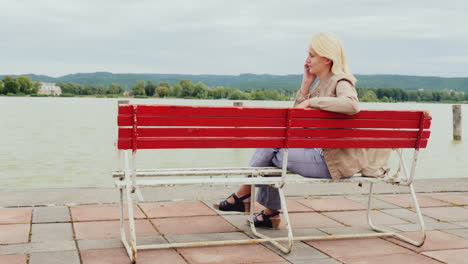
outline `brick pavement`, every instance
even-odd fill
[[[468,255],[468,192],[432,193],[419,195],[428,231],[426,245],[417,248],[392,238],[375,238],[317,241],[296,241],[293,252],[286,255],[279,252],[267,244],[256,244],[139,251],[139,263],[331,263],[427,263],[467,263]],[[0,207],[0,264],[52,264],[56,263],[85,264],[130,263],[119,239],[118,204],[99,204],[85,205],[73,204],[65,206]],[[139,244],[197,241],[211,240],[247,239],[253,237],[246,223],[244,214],[219,212],[211,208],[212,200],[203,201],[151,202],[138,204],[136,225]],[[288,201],[292,225],[297,236],[347,234],[358,231],[370,232],[365,221],[366,200],[363,195],[345,196],[290,197]],[[411,237],[418,237],[416,215],[410,203],[408,194],[392,194],[388,195],[377,195],[372,212],[376,223]],[[265,230],[266,234],[273,236],[285,236],[284,224],[279,230]],[[256,206],[255,211],[261,210],[261,206]]]

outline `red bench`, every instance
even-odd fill
[[[354,181],[370,183],[368,222],[371,228],[382,233],[334,236],[333,238],[347,237],[394,236],[420,247],[425,241],[424,224],[413,186],[418,150],[427,146],[430,132],[431,117],[423,111],[364,110],[352,116],[312,109],[252,107],[183,106],[175,105],[120,105],[118,111],[118,148],[121,155],[121,170],[113,172],[116,186],[120,189],[121,221],[121,239],[132,261],[136,261],[137,249],[146,249],[260,242],[270,242],[286,253],[290,252],[294,240],[329,239],[333,237],[293,237],[284,194],[282,188],[287,182],[321,182]],[[269,184],[278,188],[282,199],[283,216],[288,228],[288,237],[278,238],[270,238],[258,233],[251,222],[252,231],[261,239],[254,239],[235,241],[218,241],[137,246],[136,241],[132,196],[135,191],[140,195],[139,187],[172,185],[177,184],[251,184],[253,197],[255,193],[254,184]],[[316,179],[301,177],[287,177],[287,148],[395,148],[400,156],[400,168],[405,176],[397,179],[387,178],[352,177],[340,180]],[[159,169],[136,170],[133,166],[133,159],[138,149],[173,149],[175,148],[282,148],[286,150],[282,169],[271,167],[255,168],[251,167],[233,168]],[[382,180],[394,184],[409,186],[420,222],[422,237],[418,242],[390,231],[374,226],[369,215],[372,193],[372,183]],[[123,197],[126,196],[129,211],[130,243],[128,243],[124,230],[123,213]],[[400,148],[414,149],[413,164],[408,172]],[[288,247],[284,247],[278,241],[289,241]],[[277,175],[282,177],[260,177],[264,175]],[[204,178],[185,177],[192,175],[208,177]]]

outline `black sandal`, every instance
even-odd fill
[[[254,216],[253,220],[254,222],[255,227],[272,228],[276,229],[278,228],[281,221],[281,219],[280,218],[276,219],[271,219],[269,218],[277,216],[281,213],[278,211],[277,211],[269,215],[265,214],[263,209],[258,215]],[[263,220],[259,220],[256,216],[261,215]]]
[[[250,202],[244,203],[243,201],[248,198],[251,197],[251,194],[248,194],[239,198],[239,196],[238,198],[234,192],[233,194],[232,193],[227,199],[222,201],[218,204],[214,204],[213,207],[218,210],[225,211],[231,211],[246,212],[250,212]],[[226,200],[230,197],[233,197],[235,201],[233,205]]]

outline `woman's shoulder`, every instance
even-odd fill
[[[343,73],[338,73],[340,74],[335,74],[332,76],[332,80],[337,84],[341,82],[343,82],[351,84],[353,87],[355,84],[354,78],[348,75]]]

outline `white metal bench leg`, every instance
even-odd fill
[[[286,204],[286,200],[282,188],[278,188],[280,195],[281,202],[284,216],[284,221],[285,219],[288,232],[288,239],[287,237],[288,244],[288,248],[287,248],[280,244],[277,240],[286,240],[282,238],[272,238],[258,232],[257,231],[253,221],[254,214],[255,196],[255,187],[256,186],[252,185],[251,194],[252,194],[251,203],[251,209],[248,221],[249,221],[250,226],[253,234],[258,237],[265,240],[265,242],[269,242],[284,253],[287,254],[291,252],[293,244],[293,236],[290,221]]]
[[[378,227],[373,224],[370,213],[371,211],[371,204],[373,189],[373,183],[370,183],[370,187],[368,203],[367,214],[367,220],[368,224],[373,230],[384,233],[391,233],[391,235],[401,240],[418,247],[422,246],[424,244],[426,237],[425,226],[422,214],[421,213],[418,201],[412,184],[409,185],[410,190],[413,202],[418,218],[418,223],[420,227],[421,237],[420,241],[414,241],[414,240],[392,231],[388,230],[384,228]]]
[[[126,150],[124,154],[124,160],[125,182],[126,184],[125,189],[127,202],[128,212],[128,222],[130,237],[130,243],[127,242],[126,237],[125,230],[121,229],[121,233],[123,230],[122,238],[126,238],[122,240],[122,241],[126,248],[130,259],[132,263],[136,263],[137,253],[136,237],[134,215],[133,205],[132,190],[133,186],[131,177],[133,176],[134,172],[131,171],[129,159],[129,154],[127,153],[131,150]],[[122,208],[121,217],[121,221],[124,221],[123,208],[123,197],[121,197]]]
[[[290,253],[292,248],[293,243],[292,232],[290,225],[289,217],[287,213],[287,208],[283,207],[283,213],[286,212],[285,217],[285,221],[287,222],[288,232],[288,240],[289,244],[288,248],[286,248],[275,240],[285,240],[280,238],[272,238],[258,232],[257,231],[253,221],[254,214],[255,198],[255,188],[256,188],[253,184],[251,187],[251,209],[248,220],[253,234],[265,241],[261,242],[269,242],[284,253]],[[284,193],[281,188],[277,188],[280,192],[280,198],[283,206],[285,205]]]
[[[288,245],[288,249],[282,245],[278,243],[277,239],[266,236],[258,232],[257,231],[253,221],[254,213],[255,199],[255,195],[256,187],[253,185],[251,185],[251,209],[249,217],[249,221],[251,229],[254,235],[260,238],[265,239],[284,253],[287,254],[291,252],[293,245],[293,239],[294,241],[291,225],[289,216],[287,208],[286,199],[282,188],[284,186],[287,169],[288,155],[288,149],[284,149],[284,153],[282,167],[282,181],[281,185],[277,185],[274,187],[278,189],[279,194],[284,217],[283,217],[286,223],[288,234],[288,239],[287,237]]]

